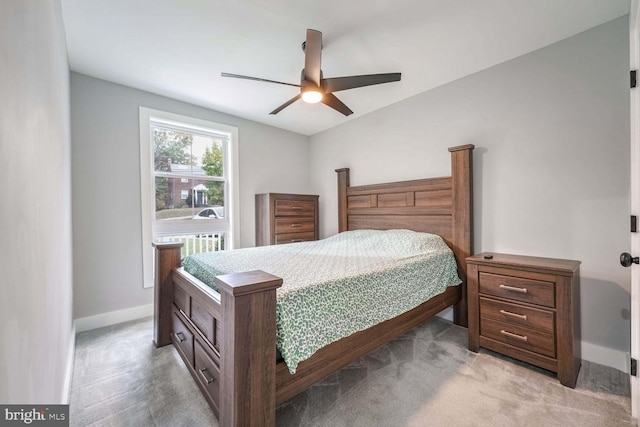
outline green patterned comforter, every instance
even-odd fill
[[[430,298],[443,292],[449,286],[460,284],[453,253],[440,236],[406,230],[358,230],[346,232],[318,241],[197,254],[183,259],[183,269],[213,288],[213,276],[259,269],[283,278],[283,286],[277,290],[277,345],[291,373],[295,373],[298,363],[313,355],[318,349],[340,339],[411,310]]]

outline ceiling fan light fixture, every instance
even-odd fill
[[[311,103],[316,103],[320,102],[323,98],[323,93],[316,89],[310,89],[302,92],[302,99],[304,102]]]
[[[321,102],[331,108],[345,116],[350,116],[354,112],[335,96],[334,92],[399,81],[401,80],[401,73],[391,73],[360,75],[329,78],[323,78],[321,66],[322,33],[316,30],[307,29],[305,42],[303,44],[303,50],[305,54],[305,65],[301,72],[300,85],[296,84],[242,75],[221,72],[221,77],[230,77],[286,85],[300,88],[300,93],[269,113],[273,116],[300,99],[307,103],[317,103]]]

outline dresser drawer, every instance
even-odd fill
[[[553,335],[555,334],[555,315],[553,311],[530,308],[520,305],[495,300],[483,297],[480,297],[480,317],[502,322],[509,325],[513,325],[536,330],[542,333]]]
[[[556,356],[555,351],[555,341],[554,336],[542,333],[532,330],[485,318],[480,318],[480,335],[498,341],[554,358]]]
[[[172,319],[173,331],[171,336],[173,342],[181,353],[187,364],[193,367],[194,361],[194,339],[193,335],[180,318],[178,312],[174,310]]]
[[[214,363],[213,359],[209,356],[202,345],[196,340],[195,347],[195,366],[196,376],[199,382],[215,405],[215,411],[217,415],[219,405],[220,375],[218,366]]]
[[[283,244],[300,242],[307,241],[315,241],[315,234],[312,230],[311,232],[295,233],[281,233],[275,235],[275,244]]]
[[[510,276],[481,272],[479,274],[479,292],[483,294],[491,295],[548,307],[555,307],[555,284],[551,282],[546,282]]]
[[[275,223],[275,234],[305,232],[314,232],[315,228],[315,220],[312,216],[311,218],[276,218]]]
[[[275,216],[315,216],[315,202],[309,201],[281,200],[275,200]]]

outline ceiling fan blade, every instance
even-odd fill
[[[333,92],[367,86],[399,81],[401,80],[401,73],[387,73],[383,74],[379,74],[363,75],[342,77],[322,79],[322,88],[327,92]]]
[[[346,116],[352,115],[353,111],[351,110],[334,95],[330,93],[325,93],[321,102],[330,107],[336,110]]]
[[[228,77],[242,79],[258,81],[272,83],[280,84],[285,85],[297,87],[301,88],[301,85],[277,81],[266,79],[260,78],[241,75],[222,72],[221,75],[223,77]]]
[[[322,38],[322,33],[318,31],[310,29],[307,30],[305,45],[305,68],[304,72],[305,76],[305,80],[312,82],[319,87],[321,78],[321,60]]]
[[[282,110],[290,105],[296,101],[301,98],[301,94],[298,94],[298,95],[281,105],[271,112],[269,113],[273,115],[274,115],[278,113]]]

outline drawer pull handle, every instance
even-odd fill
[[[292,206],[291,209],[297,211],[302,210],[303,208],[299,206]]]
[[[207,383],[207,384],[211,384],[215,379],[213,377],[209,376],[207,372],[207,368],[201,368],[203,369],[199,369],[199,371],[202,376]]]
[[[500,310],[500,313],[504,315],[509,316],[515,317],[526,321],[527,319],[527,315],[523,315],[507,311],[503,310]]]
[[[505,336],[517,339],[521,341],[527,342],[529,337],[521,335],[509,332],[504,330],[500,330],[500,333]]]
[[[499,288],[506,290],[511,291],[522,293],[528,293],[527,288],[522,288],[504,285],[500,285]]]
[[[292,239],[291,242],[293,243],[297,242],[301,242],[304,240],[300,239]]]
[[[182,342],[186,340],[183,333],[181,332],[179,332],[174,334],[176,339],[180,342]]]
[[[302,224],[300,223],[293,223],[295,224],[291,224],[291,227],[297,228],[302,226]]]

